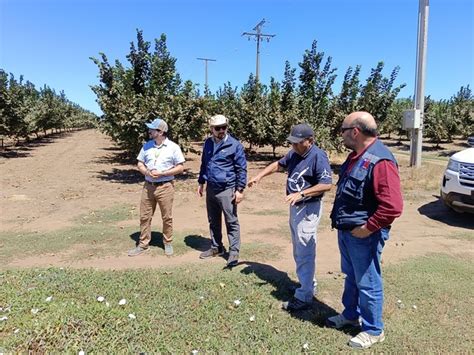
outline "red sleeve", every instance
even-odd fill
[[[401,215],[403,207],[403,202],[400,184],[400,179],[397,166],[392,162],[388,160],[383,160],[376,164],[373,171],[373,185],[375,196],[379,204],[374,214],[367,221],[367,227],[372,233],[381,228],[389,226],[395,219]]]

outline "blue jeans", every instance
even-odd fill
[[[384,325],[382,320],[383,302],[384,297],[383,292],[383,284],[380,264],[382,251],[386,241],[389,237],[389,230],[384,228],[363,239],[352,236],[351,232],[347,230],[338,230],[338,239],[341,256],[341,269],[346,275],[342,301],[344,308],[343,315],[346,319],[351,320],[362,319],[362,330],[372,335],[378,335],[383,331]]]
[[[296,273],[301,286],[295,292],[295,297],[304,302],[308,303],[312,302],[317,284],[315,277],[316,263],[316,253],[317,229],[320,219],[322,208],[322,202],[304,202],[290,207],[290,219],[289,221],[292,239],[293,250],[293,254],[296,265]]]

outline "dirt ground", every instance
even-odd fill
[[[26,146],[0,153],[0,232],[12,233],[12,237],[21,232],[52,231],[74,226],[74,219],[88,212],[122,204],[133,204],[138,207],[143,180],[135,170],[135,165],[117,159],[118,151],[108,137],[94,130],[84,130],[50,137]],[[416,198],[406,195],[404,214],[394,223],[390,239],[384,251],[384,263],[395,263],[410,257],[440,252],[472,259],[474,252],[471,242],[466,243],[466,235],[474,231],[474,216],[456,214],[448,210],[439,202],[435,191],[424,191],[416,193]],[[284,228],[287,223],[287,207],[284,201],[285,174],[276,174],[263,180],[256,189],[246,190],[245,199],[239,207],[243,250],[246,243],[263,241],[281,247],[281,256],[275,261],[265,261],[281,271],[294,272],[290,239],[272,235],[275,228]],[[200,263],[207,262],[198,259],[199,251],[191,248],[183,255],[168,258],[163,256],[147,255],[131,258],[126,255],[126,249],[121,256],[103,256],[85,260],[67,260],[70,250],[58,255],[49,254],[15,258],[3,267],[33,267],[48,266],[89,267],[101,269],[152,268],[190,263]],[[187,154],[186,174],[177,182],[174,213],[175,231],[186,230],[207,231],[207,225],[204,199],[196,196],[197,178],[200,160],[197,154]],[[330,231],[328,219],[334,192],[325,197],[323,222],[318,235],[318,275],[323,277],[339,271],[339,256],[335,231]],[[270,162],[271,156],[268,151],[259,150],[257,155],[249,156],[249,176],[255,175],[256,171]],[[159,230],[160,219],[158,213],[154,220],[154,229]],[[441,176],[432,176],[439,181]],[[138,231],[138,220],[129,222],[136,223]]]

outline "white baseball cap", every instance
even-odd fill
[[[212,116],[209,120],[209,125],[212,126],[218,126],[227,125],[228,123],[228,118],[223,115],[219,114]]]
[[[168,126],[166,122],[160,118],[157,118],[152,121],[153,122],[147,123],[145,123],[148,128],[150,129],[154,129],[166,132],[168,131]]]

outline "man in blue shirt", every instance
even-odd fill
[[[207,183],[206,194],[206,202],[211,238],[211,248],[200,254],[200,258],[205,259],[225,254],[225,250],[222,241],[222,213],[224,216],[229,242],[229,256],[227,262],[227,267],[233,267],[237,265],[240,251],[240,227],[237,214],[237,205],[243,200],[243,193],[247,180],[247,164],[244,149],[241,143],[227,133],[228,121],[224,115],[214,115],[209,122],[212,135],[204,143],[201,166],[198,181],[198,195],[203,197],[204,184]]]
[[[293,248],[293,254],[296,265],[296,272],[301,286],[295,290],[295,293],[291,300],[282,304],[282,308],[290,312],[303,310],[311,308],[312,301],[316,290],[317,283],[315,278],[316,260],[316,247],[317,227],[320,220],[322,209],[322,198],[325,192],[330,190],[332,186],[331,170],[327,154],[314,144],[314,132],[310,126],[304,123],[293,126],[290,134],[287,139],[292,144],[292,148],[285,157],[269,165],[248,182],[248,187],[256,185],[262,178],[278,171],[288,170],[286,190],[287,195],[286,202],[290,204],[290,226]]]
[[[128,252],[128,256],[137,256],[148,250],[151,239],[151,224],[157,203],[160,209],[163,223],[163,235],[165,255],[170,256],[173,254],[172,240],[173,234],[173,227],[172,210],[174,195],[174,176],[183,172],[185,159],[179,146],[167,138],[168,126],[166,122],[160,118],[156,118],[152,123],[145,123],[149,130],[150,140],[144,144],[137,158],[137,168],[145,177],[145,183],[142,191],[140,207],[140,226],[141,232],[138,245],[133,249]]]

